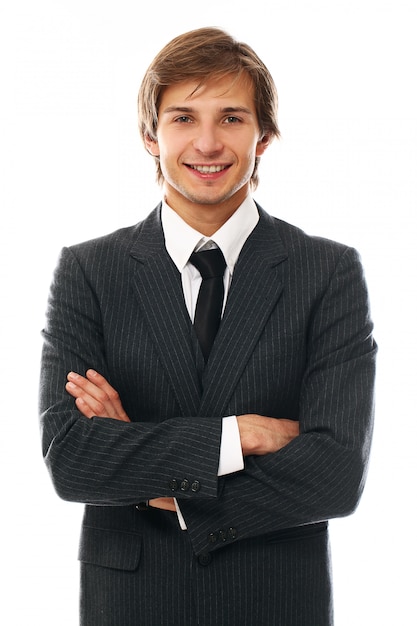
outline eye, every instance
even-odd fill
[[[240,122],[241,121],[238,117],[234,116],[227,116],[224,121],[225,121],[226,124],[235,124]]]
[[[177,122],[181,124],[187,123],[191,123],[192,121],[190,117],[186,115],[182,115],[176,118],[175,117],[175,122]]]

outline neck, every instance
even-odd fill
[[[247,192],[239,194],[236,194],[231,198],[218,204],[201,204],[193,202],[181,196],[177,198],[170,193],[165,193],[165,202],[192,228],[207,237],[211,237],[215,233],[224,225],[240,206],[247,196]]]
[[[200,208],[199,213],[179,211],[174,207],[171,207],[188,225],[206,237],[210,237],[220,229],[224,225],[237,209],[237,206],[227,212],[223,212],[220,214],[211,210],[203,213]]]

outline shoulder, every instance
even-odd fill
[[[148,242],[147,246],[151,245],[151,241],[163,238],[160,223],[159,206],[143,220],[134,225],[128,226],[107,234],[62,248],[58,257],[55,273],[55,281],[61,279],[68,280],[72,277],[84,275],[90,282],[119,280],[120,276],[127,272],[134,262],[133,253],[139,242]]]
[[[320,236],[307,233],[301,228],[271,215],[267,213],[260,207],[258,207],[262,221],[268,229],[272,229],[280,240],[283,247],[287,251],[288,258],[303,264],[314,263],[318,263],[322,266],[326,264],[336,265],[343,257],[360,259],[357,251],[348,244]]]
[[[158,206],[143,220],[136,224],[118,229],[110,233],[85,241],[68,246],[65,250],[69,252],[78,259],[89,259],[93,258],[97,260],[103,257],[108,260],[117,257],[129,257],[132,249],[141,238],[152,241],[152,236],[159,237],[162,230],[160,224],[160,207]]]

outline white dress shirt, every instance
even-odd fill
[[[222,252],[226,262],[226,267],[224,277],[224,295],[223,312],[225,307],[235,265],[244,244],[258,222],[259,216],[256,206],[252,198],[248,196],[240,206],[224,225],[210,237],[206,237],[188,225],[176,212],[163,201],[161,216],[166,248],[171,258],[181,274],[185,303],[192,322],[193,322],[197,299],[202,279],[200,273],[189,261],[191,254],[196,251],[218,247]],[[223,417],[218,476],[229,474],[244,469],[244,464],[236,416]],[[177,512],[181,528],[186,529],[185,523],[175,498]]]

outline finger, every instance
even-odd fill
[[[96,416],[95,412],[90,409],[90,408],[85,401],[81,398],[76,398],[75,403],[79,411],[86,417],[91,419],[91,418]]]
[[[75,372],[69,372],[68,376],[67,391],[74,397],[83,399],[91,410],[93,410],[95,415],[102,417],[107,417],[127,422],[131,421],[124,410],[117,392],[107,381],[106,379],[95,371],[90,369],[86,373],[87,378]]]
[[[104,403],[109,399],[106,394],[102,389],[92,382],[91,382],[85,377],[75,372],[69,372],[67,376],[68,381],[75,385],[80,389],[79,393],[83,392]]]
[[[158,508],[175,512],[176,510],[174,499],[170,497],[162,497],[158,498],[149,500],[149,506],[156,508]]]
[[[68,384],[69,390],[73,390],[71,395],[75,397],[82,397],[89,406],[95,410],[101,411],[95,414],[106,417],[117,417],[118,412],[113,405],[113,400],[109,398],[107,391],[98,386],[84,377],[74,372],[70,372],[67,377],[69,382]],[[75,388],[71,386],[75,384]]]
[[[97,400],[92,396],[88,394],[80,387],[69,381],[66,385],[66,389],[69,394],[74,397],[77,408],[83,413],[83,415],[90,418],[94,416],[107,417],[112,417],[103,403]]]
[[[107,405],[112,407],[112,409],[116,417],[125,421],[130,421],[122,405],[119,394],[115,388],[111,386],[103,376],[93,369],[89,369],[86,373],[87,379],[92,382],[103,391],[107,399]]]

